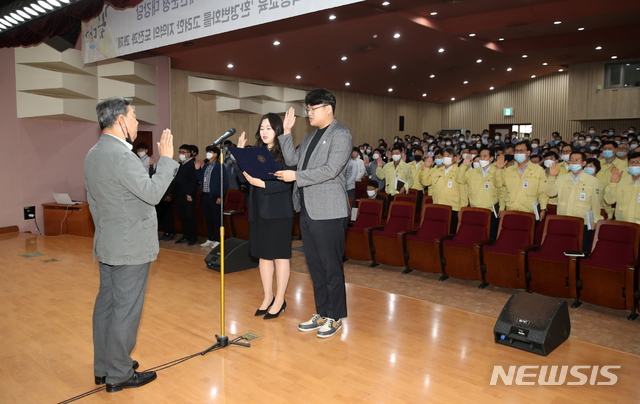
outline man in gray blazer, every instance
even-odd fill
[[[155,174],[151,178],[139,158],[131,151],[133,142],[137,136],[138,122],[131,104],[131,99],[116,97],[101,101],[96,108],[102,134],[98,142],[87,154],[84,166],[84,174],[88,201],[95,226],[94,243],[94,255],[99,260],[100,286],[93,311],[94,366],[95,383],[99,385],[106,383],[106,392],[115,392],[127,388],[139,387],[156,379],[156,372],[136,372],[139,363],[132,360],[130,355],[135,345],[143,304],[150,264],[157,256],[159,249],[155,206],[160,201],[178,170],[178,163],[173,160],[174,148],[170,130],[165,130],[158,145],[159,156]]]
[[[300,212],[300,225],[307,265],[314,285],[314,294],[317,313],[308,321],[301,323],[298,327],[300,331],[308,331],[317,330],[317,337],[324,338],[332,336],[342,327],[342,319],[347,317],[345,284],[343,266],[346,227],[350,211],[346,188],[346,171],[352,148],[352,135],[349,129],[334,119],[336,99],[330,92],[324,89],[316,89],[307,94],[305,99],[306,109],[310,124],[318,129],[307,136],[299,147],[294,148],[291,131],[295,121],[295,114],[292,107],[287,112],[283,124],[285,133],[278,137],[285,161],[288,166],[297,166],[297,171],[286,170],[275,172],[278,179],[288,182],[295,181],[293,200],[295,210]]]

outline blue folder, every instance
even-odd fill
[[[273,174],[277,171],[282,170],[276,162],[267,147],[263,146],[262,147],[240,148],[232,147],[228,148],[235,158],[241,169],[253,177],[265,180],[277,179]]]

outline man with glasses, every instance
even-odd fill
[[[291,131],[295,122],[295,114],[293,108],[288,109],[283,122],[284,134],[278,137],[285,161],[288,166],[297,166],[297,171],[283,170],[275,172],[277,178],[287,182],[296,181],[293,193],[294,209],[300,213],[300,225],[307,265],[313,282],[316,312],[308,321],[299,324],[298,329],[303,332],[317,330],[317,336],[321,338],[331,337],[343,326],[342,319],[347,317],[346,298],[343,264],[345,244],[345,232],[350,210],[346,189],[346,171],[352,148],[352,133],[334,117],[336,102],[335,96],[325,89],[316,89],[307,94],[305,98],[306,110],[310,125],[318,129],[306,136],[299,147],[294,147]]]
[[[559,170],[557,162],[549,168],[549,177],[546,188],[549,197],[557,196],[558,200],[557,214],[583,218],[585,222],[585,227],[582,250],[587,253],[591,251],[591,240],[597,221],[602,219],[600,212],[599,182],[595,177],[584,173],[583,169],[586,164],[586,157],[583,152],[575,151],[570,154],[568,162],[569,174],[559,175]]]
[[[497,156],[496,166],[497,170],[495,180],[497,187],[505,187],[505,204],[506,210],[512,210],[533,213],[536,208],[539,212],[539,219],[543,221],[546,213],[548,198],[545,186],[546,184],[546,175],[545,171],[541,166],[530,163],[529,159],[531,152],[531,147],[529,141],[523,141],[517,144],[515,148],[514,160],[518,163],[506,168],[506,161],[504,155]],[[500,215],[504,212],[501,210]]]
[[[603,159],[600,159],[601,170],[595,175],[605,189],[610,182],[612,173],[614,168],[621,172],[627,171],[627,162],[616,157],[616,151],[618,148],[618,143],[614,141],[608,140],[603,142],[601,146],[602,154]],[[614,212],[614,208],[611,204],[607,203],[605,198],[605,204],[604,208],[608,217],[612,217]]]
[[[615,213],[616,220],[640,224],[640,153],[634,152],[629,155],[628,166],[626,170],[621,170],[616,167],[612,168],[610,182],[605,188],[604,199],[607,204],[616,204]]]

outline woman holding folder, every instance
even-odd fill
[[[251,186],[249,187],[250,255],[259,258],[260,274],[264,292],[264,298],[255,316],[264,316],[264,320],[278,317],[286,308],[285,294],[289,279],[294,213],[291,195],[292,183],[287,183],[276,179],[270,180],[264,180],[252,177],[245,170],[244,175]],[[274,113],[269,113],[263,116],[255,136],[257,147],[266,146],[282,171],[292,169],[285,165],[278,138],[283,132],[283,123],[281,118]],[[238,148],[244,148],[247,140],[243,131],[238,143]],[[274,269],[276,277],[276,294],[273,296],[273,287]]]

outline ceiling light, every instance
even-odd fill
[[[548,64],[549,63],[546,62],[542,63],[542,65],[547,66]]]
[[[14,20],[14,19],[7,15],[8,16],[4,16],[5,19],[13,25],[15,25],[19,24],[18,21]]]
[[[395,33],[393,37],[397,39],[398,38],[401,36],[399,33]]]
[[[31,16],[25,12],[21,10],[16,10],[16,13],[20,15],[22,17],[26,19],[31,19]]]
[[[564,71],[564,69],[560,69],[557,71],[562,72]]]
[[[474,33],[472,33],[468,35],[470,36],[468,37],[473,37],[477,34]]]
[[[398,67],[396,65],[392,65],[391,68],[391,69],[395,69]]]
[[[31,6],[34,10],[40,13],[46,13],[46,10],[42,8],[42,7],[35,3],[32,3]]]
[[[430,78],[435,78],[435,76],[433,73],[431,76],[430,74]]]
[[[452,96],[451,101],[455,101],[455,98],[453,97]]]
[[[445,51],[444,48],[440,48],[438,51],[439,53],[443,53]]]
[[[478,59],[477,58],[476,63],[481,63],[482,61],[482,59]]]
[[[234,66],[234,65],[230,63],[226,66],[229,68],[233,68]]]
[[[582,31],[586,29],[584,27],[580,27],[579,29],[578,27],[578,31]]]
[[[526,58],[529,56],[525,54],[526,55],[522,55],[522,58]]]
[[[53,7],[48,3],[43,0],[39,0],[38,3],[39,5],[45,9],[49,10],[53,10]]]
[[[617,59],[617,56],[611,56],[611,59]]]
[[[47,0],[48,3],[56,7],[61,7],[61,4],[56,0]]]
[[[468,81],[464,81],[463,84],[468,84]]]
[[[557,25],[561,24],[561,21],[555,21],[554,24]]]
[[[273,45],[276,46],[280,45],[281,43],[280,42],[276,40],[276,41],[273,42]]]
[[[24,22],[25,21],[24,18],[23,18],[19,15],[15,13],[10,13],[11,17],[12,17],[17,20],[21,22]]]
[[[512,71],[512,68],[510,67],[505,70],[509,71]]]
[[[430,15],[434,16],[438,14],[437,12],[431,12]]]
[[[332,20],[336,19],[336,16],[335,15],[331,15],[330,14],[329,19]]]
[[[503,41],[506,39],[504,38],[499,38],[499,41]]]
[[[301,79],[301,77],[302,76],[298,75],[294,78],[299,79]]]
[[[6,27],[4,24],[0,23],[0,29],[5,29],[9,27],[8,24]]]
[[[602,48],[601,46],[598,46],[594,49],[599,50],[603,49]]]
[[[58,0],[66,4],[68,4],[71,2],[68,0]]]
[[[427,95],[427,93],[423,93],[422,96],[422,97],[426,97]]]
[[[536,76],[537,75],[532,75],[531,78],[535,78]]]
[[[388,92],[392,92],[393,90],[393,88],[389,88],[388,91]]]
[[[346,86],[350,86],[350,82],[346,82],[345,85]]]
[[[38,16],[38,13],[31,8],[27,6],[23,7],[23,11],[24,9],[25,11],[33,16]]]
[[[489,90],[494,90],[494,87],[490,87]]]
[[[6,26],[9,27],[11,27],[13,24],[4,19],[0,18],[0,23],[1,23]]]
[[[344,56],[340,59],[343,61],[347,60],[347,58],[348,57]]]
[[[387,1],[386,1],[381,4],[384,6],[388,6],[390,3]]]

